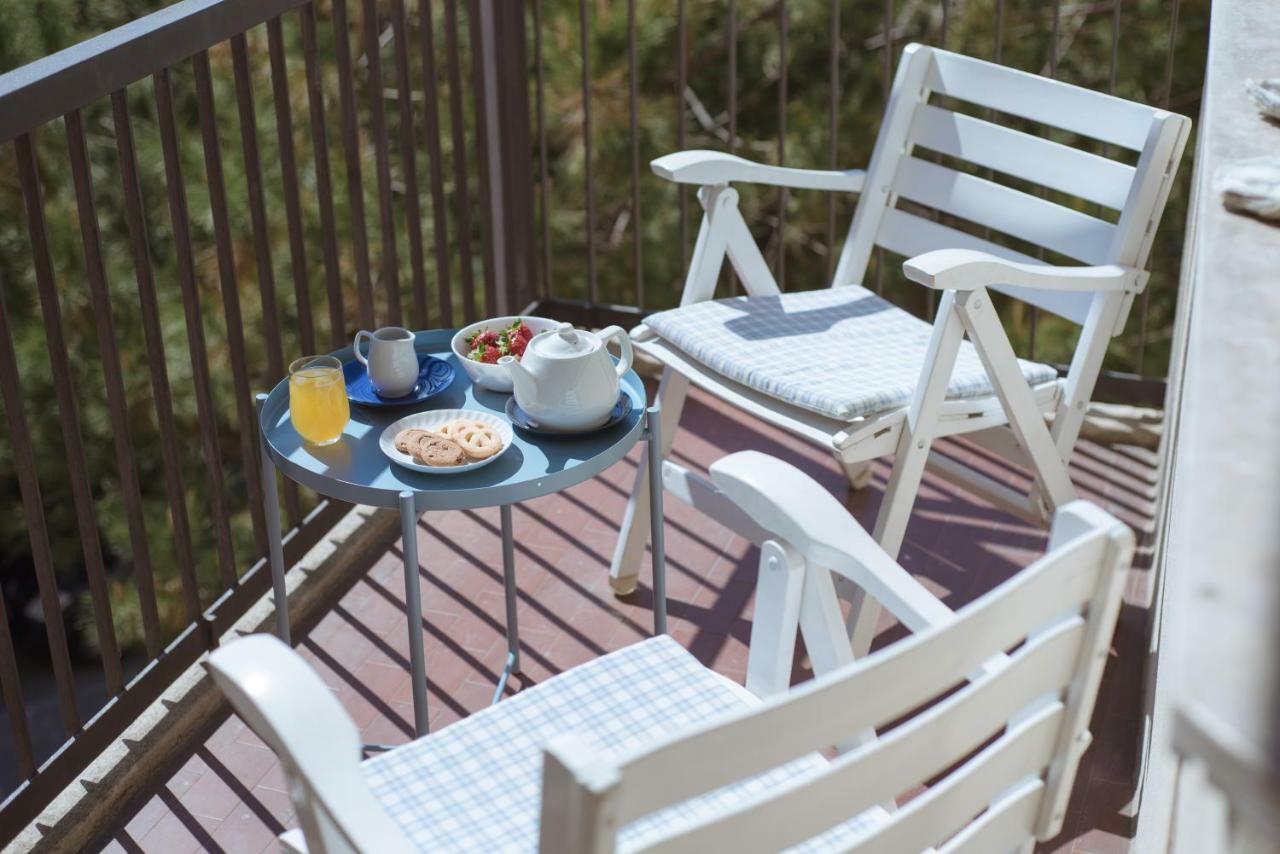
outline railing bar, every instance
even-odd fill
[[[273,379],[284,376],[283,353],[279,315],[264,198],[255,106],[253,101],[252,82],[249,64],[247,37],[244,32],[231,37],[232,64],[240,127],[244,167],[262,312],[262,323],[269,373]],[[283,492],[287,517],[291,526],[299,523],[301,514],[297,484],[286,478]]]
[[[636,0],[628,0],[628,65],[629,87],[629,128],[631,143],[631,177],[633,256],[635,303],[637,307],[643,309],[645,302],[643,264],[643,235],[640,190],[640,162],[638,120],[638,105],[639,99],[637,65]]]
[[[342,130],[341,134],[346,166],[348,195],[357,280],[357,294],[361,326],[372,329],[375,323],[368,242],[355,101],[346,6],[346,0],[332,0],[332,14]]]
[[[183,302],[188,345],[205,468],[205,488],[212,511],[212,522],[220,577],[235,579],[235,559],[225,495],[221,457],[215,423],[216,411],[214,407],[198,287],[196,281],[188,211],[178,138],[174,121],[171,85],[168,70],[164,68],[154,76],[154,87],[176,257]],[[200,616],[199,586],[194,562],[180,564],[186,615],[189,622],[197,622]]]
[[[894,0],[884,0],[882,27],[882,102],[887,111],[891,92],[893,71],[893,29],[895,9]],[[884,280],[885,254],[883,248],[877,247],[875,254],[876,260],[875,287],[877,294],[883,295],[885,284]]]
[[[132,566],[144,627],[144,637],[150,654],[158,652],[160,643],[152,564],[142,504],[141,489],[129,423],[127,398],[122,375],[113,315],[102,254],[99,226],[82,116],[79,111],[71,111],[64,118],[87,279],[90,293],[109,416],[132,557]],[[86,569],[96,616],[100,599],[105,627],[112,636],[112,657],[121,681],[113,694],[124,688],[111,618],[111,607],[100,543],[83,539],[82,546],[86,551]],[[97,535],[98,527],[85,460],[84,472],[86,523]],[[77,464],[85,459],[81,443],[73,451],[79,458]]]
[[[462,291],[464,323],[472,323],[476,318],[472,248],[472,231],[466,151],[465,126],[462,102],[462,81],[458,42],[458,26],[456,0],[445,0],[446,49],[450,107],[450,118],[454,175],[454,200],[456,211],[460,269],[460,282]]]
[[[828,168],[834,170],[838,167],[839,111],[840,87],[840,31],[841,27],[840,12],[841,0],[829,0],[829,91],[828,114]],[[829,283],[833,280],[836,257],[836,199],[834,193],[827,193],[827,239],[826,278]]]
[[[1161,101],[1161,106],[1167,109],[1171,103],[1175,54],[1179,20],[1180,0],[1173,0],[1171,5],[1169,37],[1164,73],[1163,95]],[[1144,371],[1148,330],[1150,296],[1152,288],[1148,287],[1143,290],[1140,304],[1139,337],[1136,359],[1136,374],[1143,375]]]
[[[453,301],[448,243],[448,212],[443,180],[443,171],[438,104],[439,86],[436,69],[433,10],[431,0],[419,0],[420,32],[420,48],[423,70],[423,88],[425,100],[424,121],[429,163],[429,177],[431,186],[433,238],[436,267],[436,286],[442,326],[451,327],[453,323]]]
[[[788,57],[789,19],[786,0],[779,0],[777,8],[779,27],[779,65],[778,102],[779,128],[777,145],[779,165],[786,165],[787,104],[788,90]],[[777,243],[775,263],[775,276],[781,290],[786,290],[786,222],[787,206],[789,197],[787,187],[779,188]]]
[[[313,148],[317,196],[322,236],[321,241],[330,324],[330,343],[334,348],[343,346],[347,340],[343,291],[341,287],[337,237],[324,102],[323,85],[317,60],[317,26],[314,4],[308,3],[299,9],[300,30],[308,92],[309,118]]]
[[[950,0],[941,0],[942,17],[939,47],[945,50],[947,46],[947,38],[949,30],[950,8]],[[925,312],[925,317],[931,322],[936,318],[937,296],[935,289],[926,289],[925,298],[926,303]],[[939,212],[935,211],[931,213],[931,219],[938,220],[942,217]]]
[[[399,151],[405,186],[405,203],[411,271],[413,280],[414,326],[420,330],[429,326],[428,302],[422,238],[422,222],[419,196],[416,157],[417,148],[412,105],[412,94],[407,37],[408,27],[404,0],[392,0],[392,21],[399,113]],[[427,99],[436,97],[433,90],[423,93]]]
[[[221,155],[208,51],[200,51],[192,59],[196,86],[197,110],[200,124],[222,299],[227,332],[226,336],[231,366],[241,450],[241,458],[255,543],[259,555],[265,553],[267,548],[260,468],[257,464],[257,425],[251,395],[244,338],[244,325],[240,304]]]
[[[61,431],[77,526],[92,602],[108,695],[118,694],[123,688],[123,676],[105,580],[105,573],[95,508],[88,478],[88,468],[79,422],[78,407],[73,389],[67,345],[64,336],[60,305],[50,257],[38,176],[39,172],[31,137],[25,134],[16,140],[21,185],[28,211],[31,246],[36,259],[37,281],[48,352],[58,406]],[[69,141],[80,127],[77,114],[68,114],[67,126]],[[84,159],[76,162],[73,155],[73,169],[88,169]],[[86,247],[86,257],[92,257],[92,252]]]
[[[17,769],[21,778],[28,779],[35,775],[36,768],[26,711],[11,633],[7,608],[0,598],[0,690],[3,694],[6,713],[9,720],[12,741],[17,761]]]
[[[117,151],[144,336],[160,439],[160,448],[176,556],[180,567],[195,567],[195,561],[173,410],[173,406],[149,247],[132,127],[125,89],[111,93],[112,109]],[[154,613],[156,605],[154,591],[150,589],[147,597],[141,596],[146,624],[148,607]],[[153,659],[158,654],[147,637],[148,653]],[[183,584],[189,581],[184,573]]]
[[[725,39],[728,59],[727,98],[728,126],[728,149],[731,154],[736,153],[738,138],[737,132],[738,118],[738,105],[737,101],[738,77],[737,0],[728,0],[727,6]],[[729,292],[735,295],[739,293],[739,283],[734,271],[730,268],[727,272]]]
[[[70,736],[81,726],[77,702],[74,674],[72,670],[44,508],[31,437],[24,409],[24,397],[7,309],[0,292],[0,396],[3,400],[13,460],[34,566],[64,731]],[[26,203],[37,279],[52,278],[45,223],[36,185],[29,137],[22,135],[14,143]],[[11,715],[15,721],[20,717],[25,728],[25,716]],[[6,685],[6,704],[11,693]]]
[[[367,90],[369,97],[371,132],[374,144],[376,181],[378,190],[382,251],[381,272],[387,300],[387,319],[391,325],[401,326],[403,313],[399,282],[399,267],[391,183],[387,125],[385,111],[381,58],[379,17],[375,0],[362,0],[362,25],[367,66]]]
[[[542,267],[541,298],[548,299],[553,297],[551,274],[552,251],[549,218],[549,194],[548,159],[546,135],[542,25],[541,0],[533,0],[535,60],[536,76],[536,117],[539,152],[539,201],[542,235]]]
[[[1051,9],[1051,21],[1049,45],[1048,72],[1049,79],[1056,79],[1058,66],[1058,50],[1059,32],[1061,24],[1061,0],[1054,0]],[[1030,306],[1029,321],[1028,359],[1035,359],[1039,319],[1039,309],[1035,306]],[[1045,255],[1043,247],[1036,252],[1037,257],[1043,259]],[[1047,194],[1041,186],[1036,193],[1042,198]]]
[[[477,166],[477,184],[480,212],[481,236],[481,254],[485,299],[485,314],[492,316],[507,311],[498,307],[498,277],[495,273],[494,242],[503,236],[495,233],[501,227],[494,219],[499,215],[490,199],[491,168],[489,146],[489,120],[484,66],[486,50],[483,45],[484,37],[480,20],[482,11],[478,3],[467,3],[467,15],[475,132],[473,137]]]
[[[581,79],[583,106],[583,123],[585,194],[585,230],[587,257],[588,301],[593,307],[599,304],[595,260],[595,203],[593,162],[591,77],[590,24],[587,0],[579,0],[580,44],[582,71]]]
[[[1002,62],[1003,50],[1004,20],[1004,0],[996,0],[995,11],[994,34],[994,42],[993,61],[997,63]]]
[[[302,351],[307,354],[315,353],[315,338],[313,312],[307,273],[306,249],[304,240],[295,146],[293,136],[293,124],[281,18],[275,17],[267,22],[268,48],[276,125],[293,282],[297,314],[299,341]]]
[[[1108,89],[1109,94],[1115,94],[1117,88],[1118,56],[1120,40],[1121,18],[1121,11],[1122,7],[1121,0],[1113,0],[1112,15],[1112,37]]]
[[[677,131],[677,150],[684,150],[686,145],[687,127],[687,110],[685,106],[685,94],[687,87],[687,29],[685,7],[685,0],[677,0],[677,81],[676,85]],[[675,185],[678,202],[681,261],[681,270],[687,270],[689,261],[689,219],[688,196],[683,184]]]

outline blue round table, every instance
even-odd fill
[[[538,437],[514,429],[514,445],[492,464],[467,474],[432,475],[413,471],[393,463],[381,451],[378,439],[387,425],[413,412],[435,409],[475,409],[504,417],[508,395],[476,388],[449,347],[455,330],[432,330],[415,334],[417,351],[451,362],[456,377],[448,389],[417,405],[381,408],[351,404],[351,417],[338,442],[323,448],[305,443],[290,421],[288,380],[283,380],[268,394],[258,396],[267,531],[279,636],[288,643],[290,639],[276,471],[320,494],[343,501],[399,510],[401,519],[416,733],[427,733],[427,701],[416,536],[418,516],[428,510],[466,509],[495,506],[500,508],[507,619],[508,658],[494,696],[500,698],[510,674],[520,668],[511,506],[521,501],[554,493],[592,478],[621,459],[642,439],[655,449],[659,441],[658,406],[646,408],[646,391],[633,370],[622,378],[622,391],[632,397],[632,411],[621,423],[579,438]],[[661,489],[650,490],[655,632],[666,632],[666,614]],[[650,453],[650,479],[659,483],[661,454]],[[344,362],[354,357],[349,346],[332,354]]]

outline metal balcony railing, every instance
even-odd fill
[[[5,598],[0,612],[0,676],[6,725],[0,739],[3,843],[32,818],[269,587],[252,395],[279,380],[290,357],[343,346],[355,329],[387,323],[446,328],[488,315],[534,311],[584,323],[629,320],[674,303],[691,244],[689,193],[646,178],[645,160],[681,147],[723,147],[751,157],[833,168],[864,164],[902,43],[928,41],[1192,113],[1201,74],[1208,3],[1201,0],[1037,4],[1031,11],[1004,0],[961,6],[942,0],[891,2],[873,12],[839,1],[695,4],[672,0],[556,4],[534,0],[186,0],[0,76],[1,174],[0,240],[0,392],[8,438],[0,443],[0,476],[22,509],[1,532]],[[784,288],[824,284],[852,202],[782,192],[746,199]],[[1176,287],[1184,189],[1170,204],[1154,275],[1134,332],[1118,340],[1115,364],[1140,380],[1110,387],[1110,394],[1159,403],[1163,369],[1154,354],[1169,322],[1163,303]],[[295,557],[328,528],[341,509],[286,484],[281,493]],[[1014,313],[1007,321],[1026,354],[1053,359],[1056,332],[1048,320]],[[894,258],[879,263],[875,286],[927,316],[925,295],[899,286]]]

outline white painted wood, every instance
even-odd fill
[[[1031,566],[954,614],[939,605],[922,631],[855,662],[843,640],[831,572],[810,562],[800,546],[821,555],[833,518],[802,519],[784,509],[816,485],[792,466],[743,451],[721,466],[721,476],[745,515],[779,523],[764,547],[749,680],[775,697],[618,755],[604,752],[589,737],[567,733],[552,739],[544,752],[539,851],[594,854],[615,850],[617,829],[651,812],[839,744],[847,749],[829,762],[773,787],[725,814],[708,813],[689,824],[675,824],[646,851],[774,851],[857,816],[874,821],[850,850],[899,853],[960,841],[972,852],[982,840],[1012,841],[1024,851],[1028,812],[1059,815],[1055,792],[1070,790],[1094,701],[1101,662],[1119,608],[1122,574],[1132,551],[1132,536],[1118,521],[1083,501],[1062,508],[1054,522],[1049,552]],[[310,852],[410,850],[362,780],[357,730],[323,683],[295,652],[269,636],[255,636],[226,645],[211,655],[210,670],[235,707],[281,756]],[[825,675],[785,692],[797,629],[809,644],[824,631],[831,644],[812,643],[816,666]],[[844,538],[853,553],[843,562],[882,571],[883,551],[865,536]],[[876,806],[941,775],[940,779],[893,813]],[[975,830],[964,828],[987,804],[993,807]],[[874,738],[861,737],[893,722],[893,728]]]
[[[1091,598],[1096,590],[1106,543],[1103,532],[1090,532],[1045,556],[1019,575],[964,608],[950,623],[916,634],[890,647],[870,654],[835,676],[799,685],[784,698],[767,702],[760,708],[679,734],[620,762],[625,782],[620,791],[619,820],[624,823],[661,807],[755,774],[901,716],[974,672],[992,656]]]
[[[1147,142],[1147,133],[1152,123],[1164,114],[1160,110],[1044,77],[945,51],[935,51],[934,61],[930,66],[926,84],[931,91],[984,107],[1118,145],[1136,151],[1142,151]]]
[[[964,249],[978,251],[1011,261],[1032,266],[1043,263],[1032,257],[971,234],[905,211],[895,209],[886,211],[876,241],[877,245],[909,259],[941,248]],[[1026,289],[995,282],[990,288],[1076,323],[1084,323],[1093,298],[1091,294],[1052,290]]]
[[[994,284],[1033,289],[1090,292],[1141,290],[1148,276],[1144,272],[1112,264],[1086,267],[1064,267],[1039,264],[1018,264],[986,253],[964,249],[944,249],[918,255],[903,264],[904,275],[909,279],[930,288],[942,290],[972,290]]]
[[[627,595],[634,591],[637,584],[640,563],[647,545],[650,531],[648,443],[644,444],[639,461],[610,566],[609,582],[616,595]],[[686,376],[669,367],[664,369],[658,388],[657,399],[661,406],[659,419],[661,435],[660,442],[664,460],[673,445],[678,424],[688,393],[689,381]]]
[[[1084,531],[1104,532],[1106,545],[1102,560],[1105,572],[1087,608],[1092,617],[1086,630],[1076,676],[1071,681],[1066,694],[1066,712],[1046,781],[1047,793],[1036,828],[1038,838],[1047,839],[1057,835],[1061,830],[1079,762],[1090,739],[1088,727],[1111,645],[1111,641],[1122,601],[1126,572],[1132,562],[1136,540],[1133,531],[1094,505],[1083,502],[1075,502],[1064,507],[1055,517],[1050,536],[1049,549],[1054,549],[1073,540]]]
[[[746,686],[752,693],[763,698],[784,693],[790,686],[806,569],[804,558],[789,545],[770,539],[761,546],[757,577],[756,604],[751,631]]]
[[[933,332],[912,401],[908,409],[907,424],[900,436],[895,456],[895,462],[877,518],[874,537],[891,557],[896,557],[905,535],[906,526],[933,439],[937,411],[945,396],[964,331],[956,306],[955,292],[945,292],[939,304]],[[874,612],[866,604],[853,617],[851,627],[874,622]],[[870,638],[864,629],[855,645],[855,654],[870,646]]]
[[[1037,485],[1050,502],[1050,509],[1056,509],[1075,499],[1076,494],[1065,464],[1055,445],[1042,416],[1016,362],[1012,348],[985,289],[960,294],[957,300],[958,314],[992,382],[1019,443],[1027,450]]]
[[[288,646],[272,635],[254,634],[224,645],[210,654],[205,667],[239,716],[280,757],[309,852],[316,854],[340,854],[365,851],[408,852],[414,848],[362,782],[360,737],[355,725],[322,679]]]
[[[761,546],[769,537],[769,532],[747,515],[706,477],[669,460],[663,460],[663,483],[669,495],[698,510],[754,545]]]
[[[828,170],[808,170],[761,164],[728,153],[706,150],[687,150],[657,158],[650,163],[653,173],[664,179],[678,183],[705,185],[727,184],[731,182],[742,182],[803,189],[851,192],[858,192],[862,186],[864,174],[861,170],[834,171]]]
[[[917,109],[910,137],[915,145],[1117,210],[1124,207],[1135,172],[1134,167],[1040,137],[1009,128],[978,118],[931,105],[924,105]]]
[[[796,467],[760,452],[743,451],[718,460],[710,468],[712,483],[758,525],[790,545],[809,562],[843,575],[870,592],[910,629],[916,630],[945,622],[952,612],[891,558],[834,497]]]
[[[876,740],[839,757],[816,772],[776,786],[763,801],[745,804],[701,825],[687,833],[673,833],[656,850],[689,851],[725,850],[727,839],[748,839],[751,850],[778,851],[812,838],[876,804],[891,800],[918,786],[967,756],[1004,727],[1004,721],[1034,698],[1057,689],[1070,680],[1084,633],[1084,620],[1077,618],[1074,623],[1019,650],[1006,670],[964,688]]]
[[[939,848],[937,854],[991,854],[995,852],[1012,852],[1026,846],[1034,837],[1034,822],[1043,795],[1044,783],[1037,776],[1015,786],[995,800],[984,813]]]
[[[616,795],[620,779],[616,765],[604,760],[597,745],[578,735],[564,734],[554,738],[544,749],[542,784],[542,807],[539,824],[539,850],[564,854],[606,854],[613,851],[616,828]]]
[[[885,214],[892,206],[893,184],[899,161],[908,147],[908,140],[915,113],[922,101],[926,100],[925,81],[933,61],[934,49],[912,43],[904,48],[866,175],[862,193],[830,285],[837,286],[861,284]]]
[[[1040,246],[1087,264],[1101,264],[1107,261],[1115,230],[1114,226],[1102,220],[981,177],[965,173],[908,155],[900,162],[894,188],[896,194],[900,197]]]
[[[1004,335],[993,336],[994,314],[979,323],[991,340],[979,348],[997,393],[978,401],[948,401],[936,390],[914,417],[910,407],[839,423],[788,405],[719,376],[642,327],[635,332],[640,348],[730,405],[834,451],[845,470],[881,456],[897,454],[877,532],[892,555],[899,548],[933,438],[984,431],[1010,422],[1037,475],[1031,496],[1021,497],[983,475],[966,476],[954,461],[939,466],[955,482],[1027,518],[1044,520],[1048,511],[1075,497],[1066,469],[1111,336],[1121,332],[1135,294],[1145,285],[1147,257],[1191,125],[1184,117],[1009,68],[920,45],[905,47],[870,162],[861,180],[858,204],[831,286],[862,283],[873,248],[906,257],[908,277],[944,291],[998,291],[1083,326],[1067,379],[1028,390]],[[744,221],[729,181],[759,181],[851,192],[836,174],[762,166],[721,153],[681,152],[655,161],[654,170],[670,180],[703,184],[699,195],[706,213],[681,305],[711,299],[726,255],[751,295],[776,293],[776,285]],[[998,124],[1008,114],[1140,152],[1136,167]],[[1120,211],[1115,224],[1003,184],[1006,175]],[[984,229],[1084,262],[1087,266],[1055,266],[971,232]],[[853,618],[858,648],[866,647],[874,630],[874,603],[857,593]],[[913,155],[913,148],[939,152],[993,172],[990,180]],[[919,203],[966,222],[958,227],[897,208],[899,200]],[[629,566],[639,560],[633,523],[624,527]],[[974,321],[961,312],[966,331],[975,338]],[[1043,416],[1055,414],[1052,434],[1044,428]],[[912,418],[928,422],[928,436],[921,434]],[[615,559],[613,577],[625,576]]]
[[[887,820],[885,827],[862,842],[846,849],[854,854],[899,854],[906,851],[917,851],[937,845],[966,823],[1013,781],[1038,773],[1050,758],[1055,733],[1061,723],[1060,704],[1054,704],[1029,720],[1012,728],[956,771],[909,803]]]

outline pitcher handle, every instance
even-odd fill
[[[598,333],[602,340],[613,338],[619,342],[621,351],[621,359],[616,368],[616,373],[619,378],[623,377],[631,368],[634,360],[634,354],[631,340],[627,331],[616,325],[605,328]]]
[[[362,365],[368,366],[368,359],[360,352],[360,345],[362,336],[372,339],[374,334],[366,330],[360,330],[355,335],[353,343],[353,348],[355,357]]]

